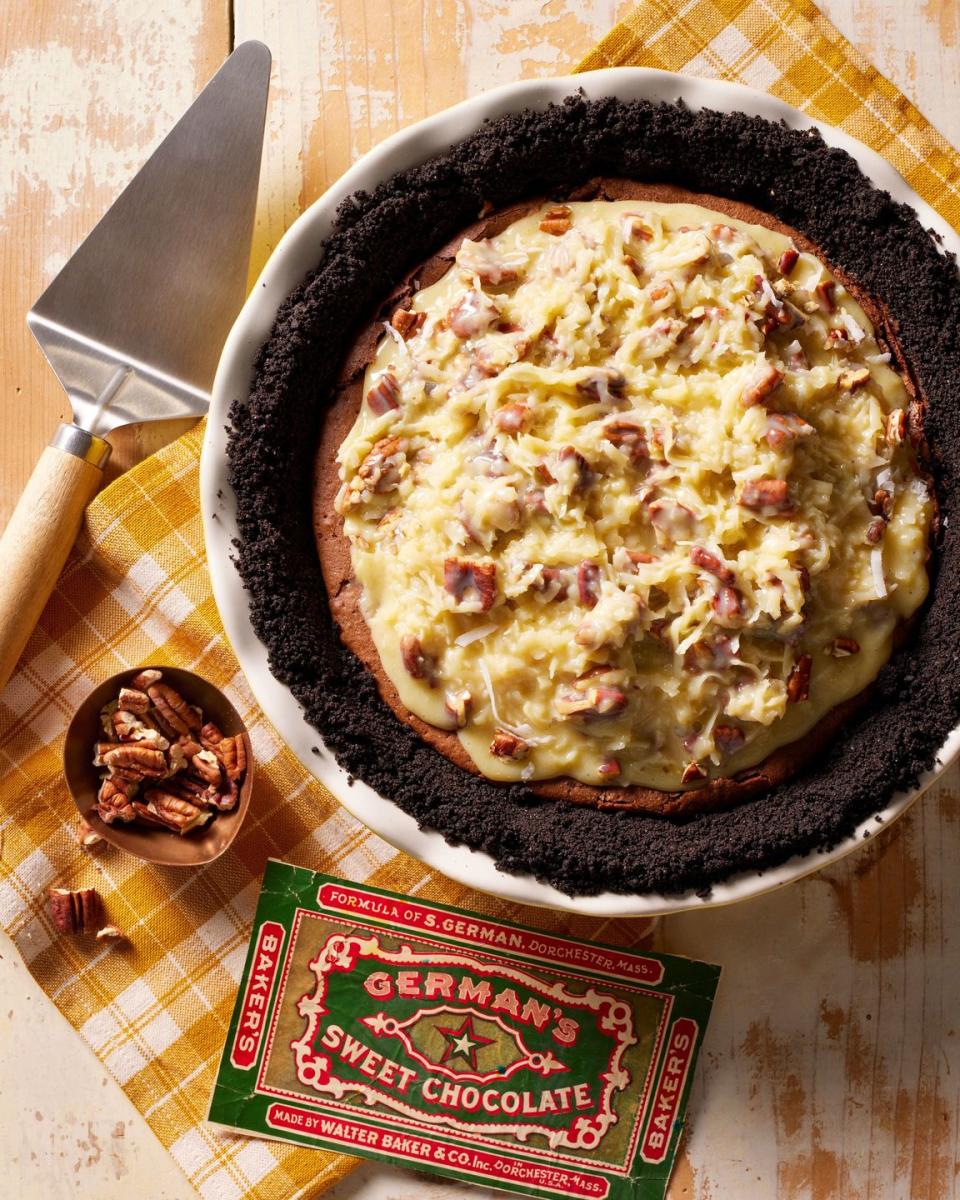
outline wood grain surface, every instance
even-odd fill
[[[359,154],[398,127],[496,83],[568,70],[629,4],[603,0],[235,0],[73,0],[9,0],[0,7],[0,376],[0,520],[4,520],[56,423],[68,416],[66,400],[25,328],[25,310],[227,53],[232,39],[263,38],[276,56],[253,263],[258,269],[294,216]],[[960,776],[956,768],[893,829],[878,832],[858,855],[783,891],[739,907],[667,918],[660,929],[661,947],[721,962],[726,970],[691,1104],[690,1127],[669,1193],[674,1200],[939,1200],[960,1194],[960,1034],[957,1027],[960,959]],[[29,979],[7,943],[0,953],[0,1134],[8,1193],[34,1200],[143,1194],[174,1200],[195,1195],[123,1096]],[[821,8],[953,141],[960,142],[960,0],[822,0]],[[398,1176],[386,1183],[364,1167],[336,1193],[345,1200],[479,1195]],[[154,430],[119,437],[114,470],[153,449],[174,431]]]

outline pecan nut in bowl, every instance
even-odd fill
[[[253,789],[254,763],[249,736],[238,712],[221,691],[201,677],[183,669],[152,665],[148,668],[134,668],[105,680],[81,704],[68,728],[64,751],[65,776],[81,818],[85,848],[104,842],[154,863],[175,866],[198,866],[219,856],[236,837],[248,809]],[[97,846],[97,854],[110,853],[107,846]]]

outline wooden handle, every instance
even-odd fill
[[[4,688],[49,597],[79,531],[85,507],[103,480],[103,467],[110,449],[108,444],[73,425],[63,425],[42,454],[0,540],[0,692]]]

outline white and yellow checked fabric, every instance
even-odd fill
[[[14,677],[0,700],[0,918],[42,986],[122,1086],[203,1197],[213,1200],[291,1200],[320,1194],[354,1164],[349,1157],[216,1133],[203,1120],[242,964],[262,866],[268,855],[383,886],[623,944],[635,942],[644,928],[628,921],[605,923],[510,907],[452,884],[365,831],[304,773],[254,704],[219,622],[206,573],[197,496],[199,429],[111,484],[88,509],[86,529]],[[77,703],[106,674],[147,662],[186,666],[225,688],[249,725],[259,768],[250,816],[230,851],[206,869],[189,872],[149,866],[104,846],[83,853],[73,840],[73,809],[61,777],[62,735]],[[959,158],[907,100],[854,51],[807,0],[645,0],[587,59],[581,69],[630,63],[731,79],[764,88],[851,133],[884,154],[950,222],[960,225]],[[109,919],[127,931],[128,941],[109,947],[55,936],[43,897],[49,885],[95,885],[104,897]]]

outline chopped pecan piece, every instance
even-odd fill
[[[75,890],[60,888],[50,888],[48,894],[51,917],[56,928],[63,934],[84,934],[95,933],[100,926],[103,914],[102,902],[99,894],[94,888],[86,888]]]
[[[613,368],[598,368],[589,377],[576,383],[576,390],[582,398],[601,403],[610,404],[621,400],[625,397],[627,382],[625,377],[620,371]]]
[[[893,497],[890,491],[884,488],[879,488],[875,490],[872,501],[868,501],[868,508],[873,515],[882,517],[886,520],[889,520],[893,506]]]
[[[789,494],[789,486],[787,480],[766,477],[756,480],[749,481],[744,484],[738,499],[739,506],[767,515],[786,514],[796,510]]]
[[[899,408],[889,412],[886,424],[886,439],[889,444],[894,445],[902,443],[907,435],[907,421],[905,409]]]
[[[560,715],[566,718],[582,718],[590,720],[619,715],[627,707],[628,701],[626,694],[621,688],[607,685],[590,686],[586,691],[562,689],[558,694],[555,701],[555,708]]]
[[[786,276],[790,275],[799,259],[799,253],[794,247],[788,247],[781,255],[778,262],[778,269],[781,275]]]
[[[842,354],[847,354],[851,348],[851,344],[849,334],[845,328],[836,327],[832,327],[827,330],[824,340],[824,346],[827,351],[836,351]]]
[[[591,486],[595,478],[594,472],[584,455],[571,445],[565,445],[558,451],[555,474],[556,481],[564,486],[565,490],[571,494],[582,492]]]
[[[794,413],[780,413],[770,412],[767,418],[767,430],[765,436],[769,445],[775,448],[787,442],[812,435],[815,431],[814,427]]]
[[[618,778],[622,772],[621,764],[616,757],[608,755],[602,760],[597,769],[599,775],[604,779],[609,779]]]
[[[783,373],[771,363],[764,363],[749,378],[741,396],[742,403],[747,407],[760,403],[780,385],[783,379]]]
[[[386,494],[398,487],[403,477],[408,446],[407,440],[394,434],[381,439],[374,443],[358,470],[358,478],[363,481],[363,489],[381,495]]]
[[[505,255],[496,249],[489,240],[473,241],[467,239],[462,243],[457,255],[457,263],[463,273],[468,276],[476,276],[483,285],[496,287],[502,284],[515,282],[520,277],[520,271],[525,259],[524,254]]]
[[[871,376],[870,368],[865,367],[857,369],[845,371],[840,374],[838,381],[838,385],[841,391],[852,392],[865,385],[870,382]]]
[[[497,591],[497,569],[495,564],[455,558],[450,558],[444,561],[444,589],[452,595],[460,606],[467,610],[484,612],[489,610],[495,602]]]
[[[522,403],[511,403],[499,409],[494,416],[494,423],[502,432],[512,433],[522,432],[530,414],[529,407]]]
[[[162,672],[156,669],[146,668],[136,675],[131,682],[130,688],[144,692],[152,685],[160,682],[162,676]]]
[[[390,323],[393,329],[397,331],[404,340],[411,338],[421,329],[426,320],[426,313],[398,308],[393,314]]]
[[[435,682],[436,660],[424,651],[419,637],[408,634],[402,637],[400,644],[402,662],[407,672],[412,678],[428,682],[432,687]]]
[[[124,939],[125,935],[119,927],[113,924],[107,924],[97,931],[95,936],[98,941],[111,941]]]
[[[640,214],[627,213],[622,216],[622,236],[625,241],[638,241],[649,242],[653,240],[653,232]]]
[[[886,521],[881,517],[877,517],[868,525],[865,536],[867,541],[872,544],[878,544],[883,539],[886,528]]]
[[[808,371],[810,368],[810,364],[803,348],[799,341],[795,340],[786,347],[786,363],[790,370],[795,371]]]
[[[703,769],[697,761],[691,761],[685,767],[681,776],[681,783],[688,784],[701,781],[707,777],[707,773]]]
[[[102,838],[83,817],[79,817],[76,829],[76,839],[80,847],[84,849],[89,849],[101,842]]]
[[[669,499],[651,501],[648,507],[648,513],[657,535],[657,539],[660,544],[667,544],[679,538],[689,537],[693,534],[696,519],[694,513],[684,505]]]
[[[579,564],[577,571],[577,591],[580,604],[592,609],[598,603],[600,586],[600,567],[587,559]]]
[[[462,689],[454,691],[447,692],[444,699],[444,709],[454,720],[457,728],[464,728],[467,724],[471,714],[473,701],[470,691],[466,689]]]
[[[126,743],[111,747],[101,754],[102,762],[107,767],[125,771],[139,778],[160,778],[168,772],[167,761],[163,752],[152,747],[137,743]]]
[[[730,665],[733,654],[731,638],[719,634],[710,639],[695,642],[686,650],[683,660],[684,669],[693,673],[703,673],[709,671],[722,669]]]
[[[819,282],[814,289],[814,293],[818,306],[824,311],[828,313],[836,312],[835,291],[836,284],[834,280],[830,279],[824,279]]]
[[[199,731],[201,726],[201,720],[196,711],[171,687],[162,683],[151,685],[147,692],[149,696],[163,720],[179,734],[187,734]]]
[[[694,546],[690,552],[690,560],[694,565],[711,574],[725,584],[733,584],[736,578],[735,573],[713,553],[700,546]]]
[[[845,636],[839,636],[832,641],[827,648],[827,652],[834,657],[839,658],[847,657],[858,654],[860,650],[860,646],[858,642],[851,637]]]
[[[812,665],[812,658],[808,655],[801,655],[795,663],[787,680],[786,689],[788,703],[796,703],[806,701],[809,696],[809,688]]]
[[[532,584],[533,590],[540,592],[552,592],[550,600],[568,599],[570,589],[573,583],[573,567],[549,566],[545,565],[541,567],[539,580]]]
[[[733,586],[721,585],[711,599],[711,608],[720,620],[727,621],[733,621],[743,615],[743,599],[739,590]]]
[[[732,755],[742,748],[746,740],[743,730],[737,726],[723,723],[719,723],[714,726],[713,734],[716,747],[724,755]]]
[[[150,700],[146,692],[137,689],[122,687],[119,692],[118,699],[118,709],[131,713],[140,717],[149,710]]]
[[[490,744],[490,752],[494,757],[516,760],[522,760],[528,756],[530,749],[530,745],[520,737],[505,730],[497,729]]]
[[[539,229],[544,232],[555,236],[559,236],[569,231],[572,226],[572,210],[563,204],[549,209],[539,224]]]
[[[499,319],[500,309],[494,301],[483,293],[471,289],[465,293],[447,313],[447,321],[452,331],[461,339],[467,339],[485,331]]]
[[[646,435],[643,426],[626,418],[614,418],[604,425],[604,438],[626,455],[633,466],[637,466],[648,460],[649,455]]]
[[[398,408],[401,394],[399,384],[393,372],[385,372],[366,394],[366,402],[373,413],[379,416]]]

